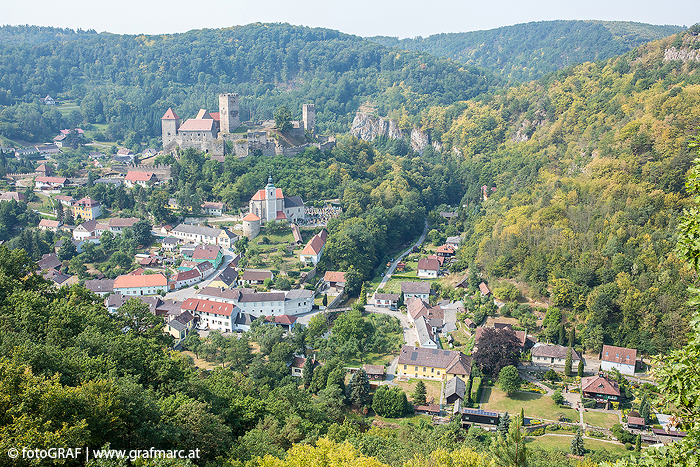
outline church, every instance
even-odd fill
[[[305,220],[305,209],[303,201],[300,196],[286,197],[284,196],[281,188],[276,188],[273,183],[272,175],[269,176],[267,186],[263,189],[257,191],[251,199],[249,203],[249,207],[250,213],[255,214],[263,223],[274,220],[279,221],[287,221],[291,223]]]

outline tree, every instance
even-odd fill
[[[292,116],[290,110],[285,106],[281,106],[276,110],[274,115],[275,125],[276,129],[281,132],[286,132],[292,129],[292,123],[291,125]]]
[[[568,343],[569,347],[573,347],[575,344],[575,326],[572,325],[572,326],[569,333]]]
[[[641,436],[639,433],[636,438],[635,445],[635,451],[637,452],[641,452]]]
[[[521,380],[519,376],[518,371],[516,367],[512,365],[509,365],[502,368],[499,373],[498,378],[498,382],[500,389],[507,393],[508,397],[509,396],[518,391],[521,384]]]
[[[353,295],[358,292],[362,284],[362,276],[360,272],[351,265],[345,273],[345,277],[346,281],[345,289],[349,295]]]
[[[645,393],[640,404],[639,412],[641,417],[644,419],[646,424],[650,423],[651,408],[648,399],[647,394]]]
[[[528,465],[525,438],[521,432],[522,421],[519,417],[514,423],[510,423],[508,434],[504,437],[500,432],[494,437],[490,448],[494,461],[495,465],[505,467],[525,467]]]
[[[350,380],[349,385],[349,398],[352,403],[360,407],[366,404],[369,400],[370,388],[369,379],[364,369],[361,369],[355,373]]]
[[[565,376],[569,377],[571,376],[572,368],[572,349],[570,346],[567,351],[564,372]]]
[[[288,277],[280,274],[279,273],[275,279],[275,288],[279,289],[280,290],[290,290],[291,286],[291,285],[290,281]]]
[[[479,340],[478,350],[474,354],[474,360],[481,371],[490,375],[494,378],[497,378],[499,373],[503,367],[510,365],[515,366],[518,364],[518,358],[520,351],[520,343],[517,338],[514,331],[510,329],[497,329],[485,328]]]
[[[408,404],[406,394],[398,387],[391,387],[387,385],[382,385],[377,388],[373,397],[372,408],[380,417],[395,418],[402,416],[406,411]]]
[[[558,390],[554,392],[552,396],[551,396],[554,403],[558,405],[560,405],[564,403],[564,398],[560,390]]]
[[[315,362],[313,358],[307,357],[303,367],[302,377],[302,381],[304,386],[307,390],[311,384],[315,367]]]
[[[57,254],[59,259],[62,261],[70,260],[78,254],[77,249],[70,239],[65,239],[63,245],[59,249]]]
[[[580,360],[578,366],[577,372],[577,376],[582,377],[583,377],[584,373],[584,365],[583,360]]]
[[[358,301],[361,306],[365,306],[367,303],[367,298],[366,283],[362,281],[362,284]]]
[[[326,292],[323,296],[322,300],[322,304],[325,308],[328,304],[328,295]]]
[[[136,222],[132,227],[134,235],[134,240],[138,246],[146,246],[150,244],[152,240],[152,236],[151,232],[153,227],[151,223],[142,219]]]
[[[419,380],[416,386],[412,395],[414,405],[426,405],[426,398],[427,392],[425,384],[422,380]]]
[[[404,292],[402,290],[401,292],[397,303],[397,307],[400,308],[404,306],[405,302]]]
[[[571,453],[576,456],[583,456],[585,453],[585,449],[584,442],[582,434],[582,430],[578,427],[577,427],[573,438],[571,442]]]
[[[126,331],[150,337],[163,337],[162,330],[164,323],[162,319],[150,312],[148,305],[137,298],[130,298],[127,302],[117,309],[115,317],[121,328]]]
[[[504,436],[507,436],[509,430],[510,424],[510,417],[507,411],[500,419],[497,428],[497,432]]]

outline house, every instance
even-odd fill
[[[291,375],[295,377],[303,377],[303,369],[306,363],[307,359],[299,356],[295,356],[293,361],[291,365],[290,364]],[[314,368],[319,367],[321,363],[312,358],[312,363]]]
[[[44,163],[42,163],[35,169],[35,173],[36,173],[42,176],[50,176],[52,172],[51,168]]]
[[[108,294],[113,293],[114,279],[97,279],[95,280],[86,280],[84,284],[85,288],[91,291],[97,295],[103,297]]]
[[[444,244],[437,249],[436,254],[438,257],[451,258],[455,256],[455,252],[454,248],[450,245],[446,244]]]
[[[375,306],[393,309],[397,309],[399,297],[399,294],[383,293],[374,293],[374,302]]]
[[[246,332],[250,330],[251,325],[256,318],[255,316],[249,313],[242,312],[244,313],[239,313],[237,317],[234,322],[236,331]]]
[[[440,405],[436,404],[429,404],[424,406],[420,405],[414,405],[414,413],[427,415],[434,416],[439,416],[441,412]]]
[[[263,270],[249,269],[244,272],[239,281],[240,286],[251,285],[261,285],[267,279],[273,280],[274,276],[272,272],[268,270]]]
[[[540,365],[565,367],[566,357],[570,348],[559,345],[536,343],[531,350],[532,362]],[[580,355],[574,350],[572,349],[571,353],[573,369],[577,367],[578,363],[581,359]]]
[[[461,241],[461,237],[459,236],[454,236],[452,237],[448,237],[445,244],[452,247],[455,251],[459,248]]]
[[[254,292],[250,293],[240,293],[237,304],[242,310],[251,314],[257,317],[262,316],[268,317],[285,315],[285,300],[286,294],[283,292]]]
[[[54,286],[59,287],[65,285],[70,287],[71,286],[78,283],[78,277],[62,273],[55,269],[53,268],[42,271],[42,275],[44,278],[53,282]]]
[[[474,329],[477,327],[475,323],[469,318],[465,318],[465,320],[464,321],[466,326],[470,329]]]
[[[215,272],[216,270],[213,266],[210,261],[205,261],[196,264],[195,268],[200,272],[202,279],[206,279],[207,278]]]
[[[316,264],[320,261],[328,234],[326,230],[322,229],[319,233],[313,236],[306,245],[300,254],[300,262],[307,264]]]
[[[462,423],[462,427],[465,428],[471,424],[490,425],[497,426],[499,422],[499,416],[498,412],[489,411],[481,409],[465,408],[460,409]]]
[[[60,147],[55,144],[43,144],[45,145],[37,146],[36,150],[42,155],[47,155],[57,154],[61,153]]]
[[[604,345],[600,356],[601,364],[601,369],[605,371],[609,371],[615,368],[623,374],[634,375],[636,367],[636,363],[637,353],[636,349],[631,349],[619,347]]]
[[[80,217],[85,220],[92,220],[98,218],[101,214],[101,205],[99,202],[88,197],[84,197],[76,202],[73,206],[73,214],[75,218]]]
[[[73,239],[80,241],[85,240],[89,238],[98,238],[101,234],[101,231],[98,236],[97,230],[99,222],[96,220],[89,220],[77,226],[73,231]]]
[[[222,248],[231,249],[235,247],[235,243],[239,240],[240,237],[227,229],[223,228],[217,238],[218,246],[219,244]]]
[[[107,225],[110,231],[115,234],[123,232],[126,228],[132,228],[140,219],[132,217],[127,218],[110,218]]]
[[[443,218],[449,220],[453,219],[458,217],[458,212],[440,212],[439,215]]]
[[[285,295],[283,307],[283,314],[288,315],[294,315],[306,313],[311,311],[314,303],[315,292],[311,290],[307,290],[302,288],[303,289],[295,289],[285,292]]]
[[[56,270],[60,269],[62,262],[55,253],[48,253],[43,255],[41,260],[37,263],[39,270],[57,269]]]
[[[581,390],[584,398],[594,399],[599,402],[616,401],[620,400],[621,394],[618,383],[615,381],[611,380],[602,374],[581,378]]]
[[[640,417],[628,416],[627,426],[631,429],[646,430],[646,423],[644,419],[645,418]]]
[[[134,275],[122,275],[117,277],[114,282],[113,287],[114,292],[119,292],[124,296],[147,295],[151,295],[163,293],[167,291],[167,280],[163,274],[156,274]]]
[[[161,248],[165,250],[170,252],[174,251],[179,243],[178,239],[174,237],[166,237],[161,240]]]
[[[212,245],[220,245],[226,248],[230,248],[231,241],[235,242],[239,237],[232,233],[232,237],[224,233],[225,229],[213,228],[209,227],[185,224],[181,224],[170,231],[170,235],[183,241],[197,243],[202,243]]]
[[[287,331],[291,330],[294,326],[298,318],[294,316],[284,315],[278,315],[276,316],[265,316],[265,321],[281,327]]]
[[[235,285],[238,278],[238,272],[234,268],[229,265],[220,272],[209,284],[210,287],[222,287],[229,288]]]
[[[152,185],[158,181],[157,176],[152,172],[128,171],[124,179],[124,182],[127,187],[132,188],[137,184],[143,187],[147,187]]]
[[[437,259],[429,258],[421,258],[418,262],[417,270],[417,274],[419,278],[436,278],[438,275],[440,267],[440,263]]]
[[[49,230],[54,232],[58,232],[60,225],[61,227],[61,222],[56,220],[41,219],[39,223],[38,228],[42,230]]]
[[[471,372],[471,357],[464,355],[461,352],[404,345],[401,349],[397,366],[397,374],[418,378],[433,379],[444,380],[451,376],[456,376],[465,380],[469,379]]]
[[[491,294],[492,293],[488,285],[483,282],[482,281],[479,285],[479,289],[480,293],[484,296],[487,296]]]
[[[48,95],[44,98],[39,99],[44,102],[45,105],[54,106],[56,103],[54,99],[49,95]]]
[[[217,245],[197,245],[195,249],[191,258],[194,261],[198,263],[202,263],[206,261],[210,262],[213,266],[217,270],[223,260],[223,253],[221,248]]]
[[[176,346],[186,338],[189,333],[194,327],[197,319],[188,311],[185,311],[175,316],[169,317],[170,318],[166,323],[164,330],[170,334],[175,339],[174,346]]]
[[[466,393],[466,384],[464,380],[458,377],[454,377],[445,382],[444,396],[447,404],[454,404],[457,400],[462,401],[465,399]]]
[[[328,271],[324,274],[323,285],[322,290],[333,289],[337,292],[339,292],[343,290],[345,286],[345,273],[337,271]]]
[[[222,216],[224,209],[224,204],[216,202],[204,202],[201,207],[203,215],[216,216]]]
[[[254,289],[232,289],[221,287],[206,287],[199,291],[198,295],[209,300],[225,302],[237,305],[245,313],[249,313],[255,318],[261,316],[296,315],[312,311],[314,291],[302,289],[295,289],[285,292],[278,291],[272,292],[258,292]]]
[[[72,208],[73,204],[77,201],[71,196],[67,195],[58,195],[54,198],[61,204],[68,207]]]
[[[430,292],[430,284],[427,282],[401,282],[401,291],[404,295],[404,301],[408,302],[408,299],[413,297],[418,298],[424,300],[429,300]]]
[[[55,190],[59,190],[67,185],[68,179],[63,177],[41,176],[37,176],[35,179],[35,189],[48,191]]]
[[[228,303],[218,302],[203,299],[189,298],[182,305],[181,310],[188,311],[199,320],[199,327],[204,329],[217,330],[224,332],[232,332],[234,329],[234,323],[240,310],[237,306]]]
[[[198,269],[194,268],[186,271],[181,271],[177,273],[171,278],[172,288],[177,289],[183,288],[183,287],[195,284],[202,280],[202,275]]]
[[[374,365],[364,364],[362,368],[365,372],[370,380],[384,380],[386,372],[385,365]]]
[[[435,335],[431,327],[426,319],[422,315],[414,321],[414,326],[417,334],[419,346],[423,348],[438,349],[439,347],[438,340]]]
[[[0,201],[5,201],[14,200],[18,202],[25,201],[25,195],[16,191],[9,191],[7,192],[0,192]]]

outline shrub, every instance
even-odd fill
[[[596,406],[596,401],[592,399],[585,399],[584,397],[583,402],[583,407],[586,408],[595,408]]]
[[[558,390],[554,392],[554,393],[551,397],[555,404],[560,405],[564,403],[564,398],[560,390]]]
[[[528,433],[532,436],[541,436],[545,434],[545,427],[543,427],[535,430],[530,433]]]
[[[627,442],[629,443],[624,443],[625,449],[628,450],[632,450],[634,446],[631,443]]]

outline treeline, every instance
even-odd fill
[[[694,280],[673,255],[677,217],[688,202],[683,179],[694,157],[688,146],[699,128],[700,62],[666,61],[663,54],[669,47],[678,45],[692,49],[699,43],[694,31],[659,41],[599,64],[584,64],[553,74],[545,79],[498,93],[489,101],[460,103],[461,114],[456,119],[451,108],[432,108],[424,122],[446,147],[463,155],[461,182],[467,189],[461,204],[460,225],[466,234],[464,247],[459,250],[462,269],[472,261],[492,278],[516,278],[526,295],[535,299],[547,299],[564,309],[562,325],[576,328],[577,344],[595,352],[605,343],[636,348],[647,355],[682,347],[688,330],[689,312],[685,287]],[[485,185],[489,201],[484,201],[481,187]]]
[[[6,137],[36,140],[54,134],[56,112],[47,110],[36,115],[39,98],[50,94],[63,100],[69,99],[80,105],[65,120],[110,124],[109,133],[127,135],[132,132],[142,139],[160,135],[160,119],[169,106],[184,118],[194,116],[199,108],[218,109],[218,93],[235,91],[241,95],[241,118],[255,120],[270,118],[277,107],[285,105],[297,115],[302,103],[315,102],[319,131],[346,132],[355,112],[363,101],[372,99],[399,109],[403,96],[389,89],[400,88],[423,100],[424,105],[443,105],[470,98],[492,89],[499,80],[473,67],[464,68],[453,62],[423,53],[396,51],[358,37],[326,29],[260,23],[218,30],[197,30],[182,34],[154,36],[134,36],[86,33],[72,33],[68,30],[22,26],[0,28],[0,37],[9,38],[0,44],[0,133]],[[16,125],[15,118],[28,119],[28,111],[33,122],[49,119],[48,125]]]
[[[505,79],[520,82],[538,79],[548,73],[583,62],[605,60],[624,53],[647,42],[660,39],[682,31],[683,27],[670,25],[660,26],[649,24],[626,22],[584,21],[543,21],[508,26],[490,30],[456,33],[437,34],[424,38],[420,37],[401,39],[394,37],[379,36],[367,38],[386,46],[430,53],[435,56],[446,57],[462,63],[488,69]]]

